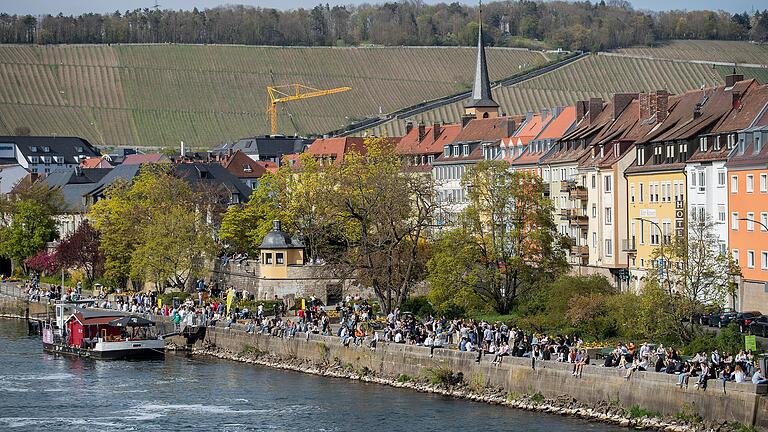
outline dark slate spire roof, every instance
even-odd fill
[[[479,24],[476,69],[471,102],[467,103],[467,108],[479,107],[492,108],[500,107],[492,98],[485,51],[482,34],[482,20],[480,16],[478,20]]]

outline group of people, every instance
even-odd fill
[[[719,379],[724,383],[730,381],[737,383],[743,383],[749,381],[756,384],[763,384],[768,383],[761,369],[755,366],[755,359],[752,352],[742,350],[738,354],[720,353],[715,349],[709,355],[705,352],[700,352],[689,358],[684,357],[675,349],[661,345],[655,347],[644,342],[639,347],[632,343],[625,344],[620,343],[605,358],[603,366],[622,369],[626,371],[624,376],[628,381],[635,371],[653,370],[658,373],[674,374],[678,376],[677,385],[681,388],[687,388],[691,377],[695,378],[695,388],[703,390],[707,388],[708,380]]]

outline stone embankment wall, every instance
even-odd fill
[[[565,395],[586,403],[615,402],[626,408],[635,405],[669,415],[692,410],[706,420],[731,421],[768,428],[768,399],[765,386],[727,383],[724,393],[721,380],[711,380],[707,390],[695,390],[692,381],[688,390],[676,387],[677,376],[651,372],[636,372],[628,382],[623,376],[624,371],[593,366],[585,367],[582,378],[571,376],[572,365],[554,362],[537,362],[534,370],[529,359],[505,357],[501,365],[494,365],[486,358],[476,364],[474,354],[445,349],[435,350],[434,356],[430,357],[428,348],[396,344],[380,344],[376,349],[345,347],[338,342],[338,338],[312,335],[307,342],[304,338],[284,339],[261,335],[248,334],[235,326],[230,330],[212,327],[208,329],[205,338],[197,343],[201,346],[212,346],[237,354],[247,350],[266,353],[289,359],[300,359],[322,364],[340,363],[361,370],[365,368],[380,376],[396,377],[403,374],[414,377],[424,376],[428,368],[440,368],[462,373],[465,381],[489,387],[501,388],[508,392],[527,394],[539,393],[549,399]]]
[[[28,302],[24,301],[26,300],[5,296],[0,296],[0,316],[4,317],[23,318],[27,315],[27,308],[29,315],[42,314],[46,312],[46,303]]]

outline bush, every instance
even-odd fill
[[[648,418],[657,417],[661,417],[661,413],[656,411],[649,410],[641,407],[638,405],[633,405],[627,412],[630,418],[637,418],[650,417]]]
[[[718,334],[707,332],[693,339],[683,350],[686,355],[693,355],[701,351],[710,352],[716,349],[721,352],[738,353],[739,350],[743,349],[744,343],[744,336],[738,330],[736,323],[732,322],[726,327],[720,330]]]
[[[450,385],[454,383],[455,379],[451,370],[446,368],[441,368],[437,367],[435,368],[429,368],[425,369],[425,376],[427,380],[430,384],[437,385]]]
[[[177,298],[181,304],[189,298],[190,293],[184,292],[167,292],[169,293],[159,294],[158,299],[162,300],[162,305],[167,305],[172,308],[174,298]]]
[[[404,374],[400,374],[402,375],[399,375],[396,381],[400,383],[403,383],[411,381],[413,379],[409,376]]]
[[[693,409],[692,405],[685,403],[682,408],[675,416],[678,419],[690,423],[699,423],[703,420],[701,416]]]
[[[435,312],[433,307],[426,296],[414,296],[405,301],[402,305],[400,309],[403,311],[407,311],[413,313],[417,317],[423,318],[424,317],[434,315]]]

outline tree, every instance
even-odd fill
[[[40,250],[37,254],[26,259],[24,262],[27,268],[42,274],[43,273],[50,275],[58,271],[60,267],[59,266],[58,257],[56,253],[50,253],[44,250]]]
[[[389,140],[368,138],[365,142],[366,154],[353,153],[345,154],[343,162],[331,165],[324,170],[325,199],[328,206],[330,218],[326,227],[344,247],[330,254],[323,254],[323,248],[334,247],[328,242],[317,248],[337,275],[352,278],[361,285],[372,287],[385,313],[399,307],[407,298],[413,287],[424,279],[428,254],[427,240],[436,205],[433,200],[431,178],[403,173],[401,162]]]
[[[58,263],[66,268],[77,269],[82,270],[85,276],[86,286],[92,286],[95,279],[103,274],[105,257],[101,248],[99,232],[86,220],[81,223],[75,231],[65,238],[60,241],[56,248],[56,255]]]
[[[273,174],[267,174],[260,178],[258,186],[252,193],[248,202],[240,206],[232,206],[227,209],[222,218],[221,226],[218,232],[218,237],[229,247],[238,252],[246,252],[252,256],[257,255],[259,246],[265,236],[272,228],[272,221],[279,218],[284,224],[288,223],[276,197],[281,192],[276,189],[277,185],[276,178]]]
[[[205,262],[213,256],[216,248],[212,232],[205,222],[208,211],[206,198],[195,192],[186,181],[178,177],[172,167],[163,165],[149,165],[143,167],[131,185],[125,182],[118,183],[109,188],[106,198],[98,202],[92,207],[90,215],[101,236],[101,249],[105,257],[105,275],[123,286],[129,277],[135,284],[147,280],[154,282],[161,292],[168,284],[183,290],[190,280],[202,276],[205,271]]]
[[[44,248],[47,242],[53,241],[57,235],[56,225],[51,212],[45,203],[35,201],[31,199],[22,199],[11,204],[10,225],[0,228],[0,255],[10,259],[17,264],[23,264],[25,259],[32,256]]]
[[[457,229],[460,234],[454,237],[460,243],[454,246],[446,242],[439,243],[433,259],[442,261],[443,265],[431,265],[430,281],[440,287],[443,280],[455,280],[464,286],[456,289],[470,288],[499,313],[507,314],[522,296],[529,296],[540,286],[552,280],[567,268],[564,250],[552,218],[552,203],[543,196],[543,184],[537,176],[522,172],[510,172],[506,163],[498,161],[486,161],[478,164],[467,173],[461,183],[468,189],[468,206],[459,216]],[[442,272],[460,272],[460,276],[446,277]],[[463,254],[454,254],[454,250],[462,250]]]

